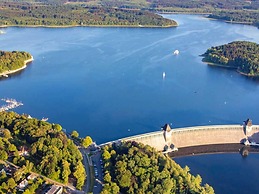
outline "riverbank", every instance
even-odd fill
[[[254,23],[252,22],[247,22],[235,21],[231,21],[223,19],[215,18],[211,17],[207,17],[208,19],[213,20],[221,21],[227,23],[234,24],[238,24],[249,25],[256,26],[252,24]]]
[[[42,25],[1,25],[0,28],[17,27],[40,28],[40,27],[45,28],[65,28],[82,27],[92,27],[109,28],[170,28],[179,26],[177,22],[176,21],[176,25],[159,26],[147,25],[66,25],[60,26]]]
[[[28,63],[32,62],[34,60],[33,56],[29,59],[24,61],[24,66],[23,66],[20,68],[14,70],[6,71],[2,73],[0,73],[0,77],[8,77],[8,75],[13,74],[22,70],[26,68]]]
[[[241,150],[247,149],[248,152],[258,152],[259,154],[259,148],[257,147],[249,146],[245,146],[242,144],[214,144],[212,145],[195,146],[191,147],[179,148],[178,151],[169,153],[167,154],[172,158],[174,158],[188,156],[192,156],[204,154],[221,153],[240,153],[241,151]]]
[[[216,63],[210,62],[203,60],[201,61],[203,62],[209,65],[209,66],[213,66],[223,68],[230,69],[234,70],[241,75],[243,75],[247,77],[254,78],[258,78],[259,76],[259,75],[250,75],[246,73],[239,71],[238,68],[230,66],[218,64]]]

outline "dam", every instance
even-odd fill
[[[179,128],[171,129],[170,125],[166,124],[162,127],[160,131],[153,132],[119,139],[115,141],[99,145],[101,146],[112,143],[123,141],[135,141],[140,143],[147,144],[153,147],[158,151],[174,151],[180,148],[208,145],[221,144],[228,144],[245,143],[246,141],[253,142],[259,142],[259,125],[252,125],[251,119],[247,119],[243,124],[237,125],[218,125],[200,126]]]

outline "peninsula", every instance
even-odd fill
[[[52,187],[74,190],[77,189],[81,190],[84,184],[86,177],[86,173],[84,168],[82,155],[74,141],[68,138],[59,124],[49,123],[45,121],[36,119],[28,115],[22,115],[12,112],[1,111],[0,114],[0,193],[20,193],[21,190],[25,193],[37,193],[44,190],[47,191]]]
[[[259,77],[259,60],[258,62],[259,54],[259,44],[251,42],[245,41],[236,41],[223,45],[209,48],[202,56],[204,56],[203,61],[208,63],[209,65],[213,65],[223,67],[234,69],[236,69],[240,74],[251,77]]]
[[[195,176],[191,175],[189,167],[182,168],[168,156],[158,152],[156,149],[138,142],[132,141],[122,142],[118,145],[108,145],[103,147],[103,153],[102,155],[104,163],[104,186],[101,194],[110,193],[183,193],[202,193],[213,194],[214,192],[213,188],[207,184],[202,185],[202,179],[199,175]]]
[[[27,64],[33,61],[33,57],[30,53],[21,51],[11,51],[13,52],[5,51],[0,51],[0,77],[8,77],[9,74],[12,74],[21,70],[27,67]]]

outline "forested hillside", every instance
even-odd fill
[[[141,193],[151,194],[154,193],[158,194],[183,193],[203,193],[210,194],[214,193],[213,188],[206,184],[201,187],[202,179],[199,175],[195,176],[191,175],[188,167],[182,168],[171,159],[163,154],[159,153],[152,147],[134,142],[124,142],[119,145],[106,146],[103,150],[104,170],[104,180],[105,184],[103,189],[102,194],[119,193],[126,193],[130,194]]]
[[[21,2],[36,2],[56,4],[73,3],[84,3],[88,5],[96,5],[113,7],[124,8],[168,8],[172,7],[187,8],[207,8],[230,9],[255,9],[253,10],[259,9],[259,1],[257,0],[248,1],[238,0],[215,0],[211,1],[203,0],[196,1],[182,0],[130,0],[132,1],[124,0],[119,0],[121,1],[115,0],[18,0]],[[7,1],[18,1],[16,0],[4,0]]]
[[[26,26],[30,25],[61,26],[94,26],[92,25],[101,26],[133,26],[137,27],[141,26],[152,27],[164,27],[177,26],[176,22],[168,19],[166,19],[161,16],[147,11],[139,10],[134,10],[103,7],[88,7],[85,5],[56,5],[42,4],[36,3],[36,4],[9,2],[2,2],[0,5],[0,25],[13,25]]]
[[[85,169],[82,163],[82,156],[76,145],[61,131],[62,127],[58,124],[53,124],[23,115],[20,115],[13,112],[0,112],[0,160],[8,160],[21,167],[27,168],[44,175],[54,180],[67,184],[69,180],[74,180],[75,186],[80,190],[84,184],[85,178]],[[22,146],[29,154],[19,154]],[[0,189],[1,191],[1,184]]]
[[[250,76],[259,76],[259,44],[254,43],[246,41],[235,41],[224,45],[213,47],[209,49],[203,54],[204,58],[204,61],[222,65],[222,66],[231,67],[236,69],[243,74]]]
[[[20,68],[24,66],[24,62],[32,57],[29,53],[21,51],[14,51],[10,52],[6,51],[0,51],[0,74],[5,72],[8,71],[15,70]]]
[[[249,10],[226,10],[222,11],[218,11],[214,12],[207,17],[217,19],[224,20],[229,22],[238,23],[251,24],[256,26],[259,27],[259,10],[255,11]]]

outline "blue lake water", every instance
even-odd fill
[[[190,169],[194,175],[200,174],[202,178],[204,183],[208,183],[209,185],[213,186],[215,193],[222,194],[244,194],[259,193],[259,187],[258,183],[259,177],[258,168],[259,158],[259,154],[249,154],[245,159],[239,154],[232,154],[229,153],[225,154],[213,154],[193,156],[186,157],[173,159],[183,167],[187,165]]]
[[[21,28],[13,27],[2,29],[7,33],[0,36],[0,50],[22,50],[30,52],[34,57],[33,63],[20,73],[9,78],[0,80],[0,98],[8,97],[22,101],[24,105],[14,110],[19,113],[26,113],[37,118],[48,117],[50,122],[59,123],[69,131],[76,130],[83,136],[90,135],[98,144],[119,138],[158,130],[166,123],[172,123],[172,127],[178,127],[215,124],[237,124],[248,118],[252,119],[254,123],[259,124],[259,82],[242,76],[233,71],[220,68],[210,67],[201,62],[201,56],[209,47],[227,43],[237,40],[246,40],[259,43],[259,36],[258,29],[252,26],[225,23],[206,19],[201,16],[193,15],[165,15],[165,17],[174,19],[179,23],[179,27],[162,29],[154,28],[103,28],[87,27],[65,28]],[[182,165],[189,165],[192,173],[200,173],[204,181],[212,185],[217,193],[258,193],[259,189],[257,185],[259,155],[250,155],[245,160],[238,154],[223,154],[180,158],[176,160]],[[177,49],[181,52],[177,57],[172,54]],[[161,78],[164,71],[166,74],[165,79]],[[246,190],[241,190],[243,184]]]
[[[5,97],[13,98],[23,102],[24,106],[14,109],[19,113],[27,113],[36,118],[48,117],[50,122],[59,123],[69,131],[76,130],[83,136],[90,135],[97,143],[101,143],[123,137],[158,130],[166,123],[172,123],[172,127],[215,124],[233,124],[242,123],[243,119],[251,118],[254,123],[259,123],[259,100],[259,83],[228,70],[210,67],[203,63],[200,56],[211,46],[223,44],[237,40],[247,40],[259,43],[259,36],[258,29],[252,26],[227,24],[222,22],[210,20],[196,15],[165,15],[165,17],[174,19],[179,23],[179,27],[162,29],[154,28],[103,28],[87,27],[65,28],[25,28],[11,27],[3,30],[7,33],[0,36],[0,50],[22,50],[30,52],[34,57],[35,61],[19,74],[0,81],[0,98]],[[171,53],[177,49],[181,52],[177,57]],[[161,78],[164,71],[166,75],[165,79]]]

